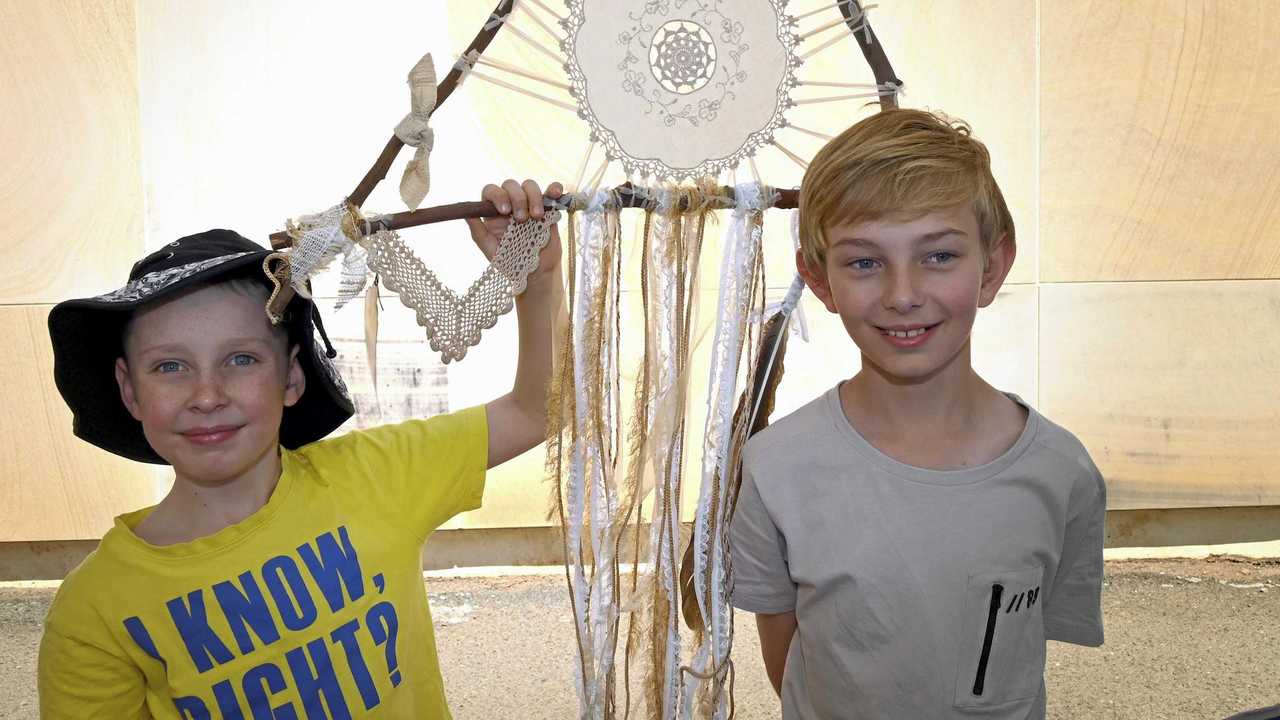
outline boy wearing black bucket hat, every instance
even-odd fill
[[[47,618],[38,668],[42,718],[253,718],[448,717],[420,565],[421,545],[440,523],[480,504],[486,470],[537,445],[545,431],[544,391],[552,366],[553,324],[561,305],[558,237],[555,229],[517,304],[520,351],[513,390],[487,405],[323,440],[354,412],[314,304],[300,295],[278,308],[286,259],[224,229],[181,238],[136,264],[125,287],[106,295],[60,303],[49,316],[57,386],[73,412],[75,435],[116,455],[174,467],[174,487],[158,505],[119,516],[95,552],[65,579]],[[490,255],[509,221],[543,216],[542,192],[534,182],[508,182],[483,193],[506,217],[471,224],[473,238]]]

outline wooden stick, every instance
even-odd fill
[[[847,22],[843,19],[838,19],[799,35],[799,38],[803,40],[826,31]]]
[[[881,97],[896,94],[888,90],[880,92],[868,92],[849,94],[837,96],[830,96],[793,100],[794,105],[798,106],[825,103],[846,101],[854,99],[861,99]]]
[[[800,55],[801,59],[805,60],[822,51],[834,46],[843,40],[842,36],[836,35],[817,46]]]
[[[823,133],[793,124],[787,124],[788,128],[817,138],[826,141],[834,140],[834,136],[829,134]]]
[[[836,3],[880,86],[892,83],[900,87],[903,83],[896,75],[858,0],[852,0],[848,3]],[[393,214],[383,226],[390,230],[469,217],[493,217],[499,215],[489,202],[462,203]],[[394,134],[372,167],[347,199],[357,207],[361,206],[375,187],[385,176],[403,144]],[[472,51],[483,52],[504,23],[495,23],[491,28],[481,30],[463,55],[469,55]],[[437,88],[437,109],[454,90],[462,73],[455,67]],[[775,208],[796,208],[796,190],[780,190],[781,197]],[[285,231],[270,235],[273,248],[279,249],[291,246],[292,240]],[[514,0],[500,0],[492,15],[504,18],[513,11]],[[883,109],[897,108],[896,94],[887,94],[880,97],[880,103]],[[864,32],[869,39],[865,43],[859,34]],[[754,168],[754,158],[747,158]],[[643,206],[644,202],[637,202],[634,206]]]
[[[472,76],[493,84],[564,109],[575,114],[578,112],[578,106],[534,92],[492,76],[489,76],[474,69],[470,72]]]
[[[839,4],[839,10],[845,17],[848,26],[872,71],[878,85],[884,86],[891,83],[899,87],[903,85],[902,81],[897,77],[887,56],[862,9],[861,5],[857,0],[853,0],[848,4]],[[888,94],[880,97],[881,108],[886,110],[897,107],[897,94]],[[867,39],[865,43],[860,35],[865,31]]]
[[[809,163],[795,153],[785,147],[775,139],[773,145],[775,148],[783,153],[794,162],[803,170],[807,170]]]
[[[534,12],[525,6],[521,6],[516,9],[524,8],[524,15],[536,24],[549,36],[558,44],[565,39],[556,32],[543,20]]]
[[[508,31],[534,49],[537,50],[550,59],[558,66],[563,66],[565,62],[565,58],[547,47],[528,34],[523,31],[513,23],[508,21],[509,26]]]
[[[395,230],[460,219],[496,217],[501,215],[493,204],[487,201],[472,201],[455,203],[396,213],[369,222],[371,228]],[[614,188],[622,208],[644,208],[648,202],[643,193],[637,194],[631,182]],[[772,207],[782,209],[795,209],[798,205],[798,189],[775,189],[778,196]],[[273,249],[279,250],[291,246],[292,238],[284,231],[270,235]],[[711,206],[723,209],[732,207],[731,201],[734,196],[734,188],[720,187],[717,194],[725,197],[727,201]],[[546,208],[565,208],[565,202],[548,199],[543,200]],[[680,209],[687,207],[684,200],[680,202]]]
[[[404,143],[393,134],[376,161],[347,199],[357,207],[362,205],[376,186],[386,175]],[[478,33],[462,56],[466,57],[473,51],[482,54],[504,23],[494,23],[487,29],[483,29]],[[455,67],[437,87],[437,99],[434,111],[440,107],[456,88],[462,75],[461,71]],[[500,0],[491,15],[504,18],[512,12],[514,0]]]
[[[543,10],[548,14],[555,18],[557,22],[562,22],[566,19],[544,4],[539,0],[531,0],[532,3]]]
[[[569,84],[557,81],[490,57],[488,58],[481,56],[476,59],[476,64],[517,75],[572,93],[572,88]]]

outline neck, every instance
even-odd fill
[[[971,368],[970,347],[967,343],[950,361],[929,376],[907,380],[889,375],[863,358],[863,369],[841,387],[840,394],[846,413],[864,422],[883,428],[912,428],[950,426],[965,426],[973,416],[984,396],[994,390]]]
[[[162,503],[190,521],[192,538],[207,536],[244,520],[259,510],[268,502],[278,483],[282,467],[279,452],[273,449],[249,470],[233,480],[213,485],[206,484],[178,475],[171,490]]]

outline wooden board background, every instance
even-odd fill
[[[0,231],[0,333],[5,349],[0,372],[0,541],[97,538],[109,528],[113,515],[155,501],[159,488],[153,468],[119,459],[72,437],[70,414],[54,386],[46,320],[50,304],[67,297],[93,294],[117,287],[142,249],[144,205],[141,177],[135,10],[132,0],[95,3],[0,2],[0,23],[6,38],[0,46]]]
[[[1280,382],[1276,373],[1280,356],[1280,281],[1259,281],[1060,284],[1042,287],[1041,408],[1046,415],[1074,431],[1085,443],[1108,480],[1112,509],[1280,504]]]
[[[1109,3],[1041,2],[1041,282],[1274,278],[1280,276],[1280,137],[1274,129],[1280,102],[1280,3],[1129,0]]]
[[[0,365],[0,387],[4,387],[4,403],[0,416],[0,536],[0,542],[97,538],[110,528],[114,515],[155,501],[163,487],[153,466],[136,463],[112,455],[75,438],[71,432],[71,414],[52,383],[52,352],[46,327],[48,306],[0,306],[0,335],[6,342],[5,362]]]
[[[1006,289],[975,325],[974,363],[994,384],[1021,394],[1081,437],[1109,479],[1113,509],[1280,504],[1277,356],[1280,344],[1280,137],[1273,130],[1280,105],[1280,8],[1275,3],[1143,0],[1107,4],[1018,0],[901,0],[872,10],[873,21],[907,87],[903,105],[943,110],[968,121],[987,146],[1020,230],[1019,258]],[[382,24],[383,40],[352,55],[348,8],[294,2],[230,5],[214,0],[42,4],[9,0],[0,4],[7,40],[1,49],[0,222],[8,239],[0,250],[0,326],[15,347],[0,369],[5,401],[0,411],[0,541],[93,538],[101,534],[115,513],[153,501],[165,488],[153,469],[113,458],[71,438],[69,416],[53,388],[43,319],[53,301],[115,288],[143,249],[210,226],[229,226],[261,240],[288,216],[324,209],[352,188],[405,110],[404,74],[425,49],[433,50],[440,75],[487,16],[491,2],[384,2],[368,12],[408,20]],[[586,145],[573,115],[472,79],[437,118],[431,203],[473,199],[484,182],[506,176],[572,180]],[[505,392],[515,347],[514,322],[505,317],[466,361],[443,369],[411,349],[421,331],[388,309],[384,336],[402,346],[386,353],[388,393],[424,387],[431,397],[404,399],[407,407],[466,407]],[[778,408],[791,410],[857,369],[858,359],[835,317],[805,301],[810,343],[794,342]],[[452,520],[450,528],[545,525],[548,492],[537,450],[493,473],[484,510]],[[460,223],[405,233],[453,288],[464,289],[483,266]],[[788,219],[778,212],[766,223],[768,283],[776,298],[792,272]],[[814,55],[801,76],[868,81],[853,45]],[[798,107],[795,123],[837,129],[870,111],[857,103]],[[362,363],[357,307],[332,318],[354,369]],[[499,36],[495,56],[554,73],[544,57],[510,37]],[[764,178],[792,186],[802,171],[778,152],[766,152],[757,162]],[[709,227],[701,294],[712,303],[721,220]],[[368,203],[372,210],[395,211],[399,163]],[[813,154],[821,143],[782,133],[779,139],[801,155]],[[359,90],[359,111],[347,111],[352,88]],[[705,388],[705,362],[694,375]],[[409,366],[420,355],[423,376]]]
[[[0,27],[5,28],[0,50],[0,197],[5,232],[0,267],[0,303],[52,303],[70,294],[112,288],[128,271],[136,248],[140,250],[143,210],[140,172],[135,21],[133,0],[86,3],[49,3],[0,1]]]

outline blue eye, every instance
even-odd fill
[[[257,358],[247,354],[240,353],[231,357],[230,362],[233,366],[238,366],[240,367],[252,365],[258,362]]]
[[[178,361],[163,361],[156,365],[153,370],[156,372],[164,374],[175,373],[180,371],[182,366]]]
[[[950,262],[958,256],[948,251],[941,251],[930,254],[926,261],[935,264],[945,264]]]
[[[874,270],[878,262],[876,260],[869,258],[857,258],[846,263],[848,266],[860,271],[867,271]]]

